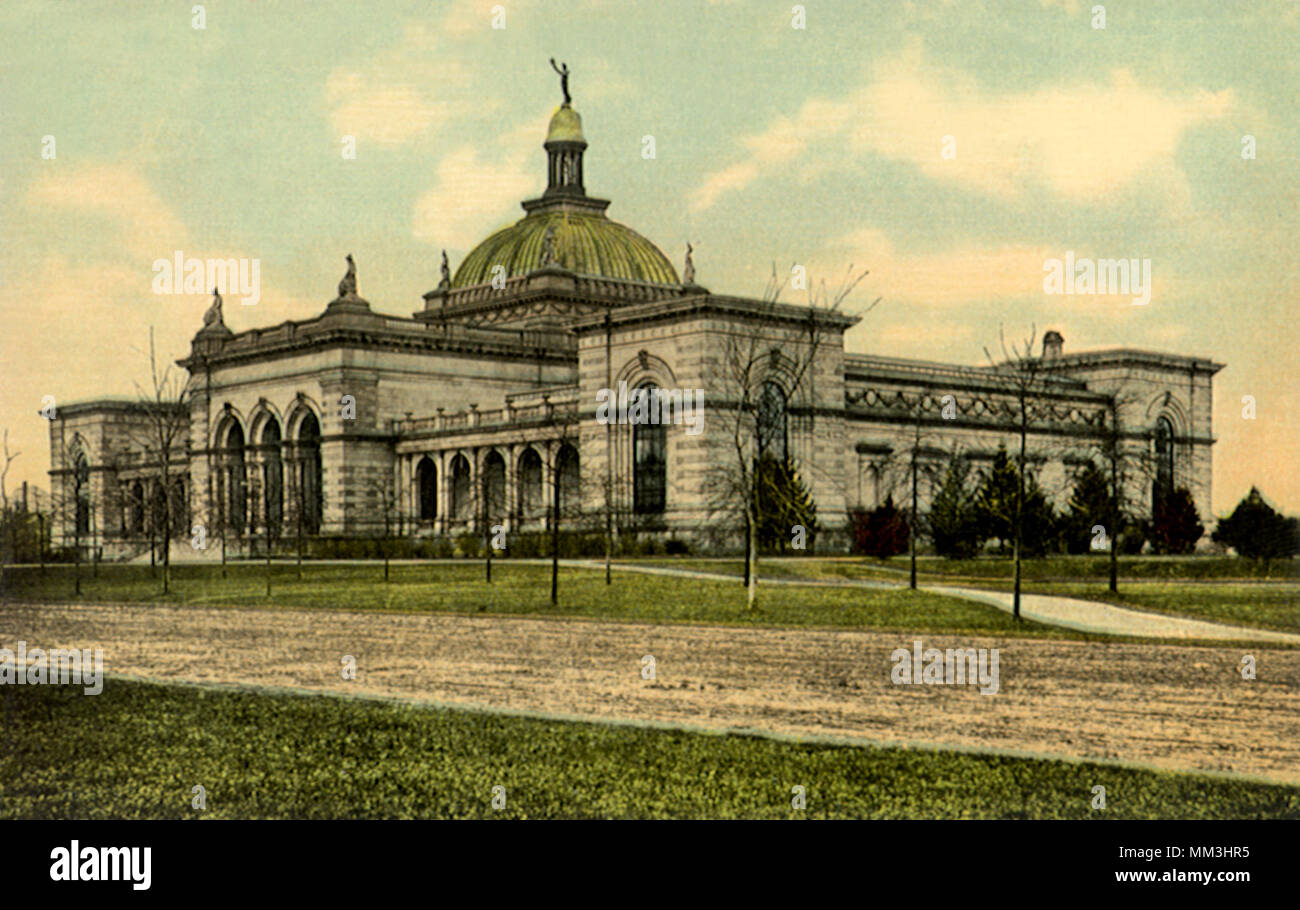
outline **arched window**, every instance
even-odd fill
[[[560,503],[560,511],[562,515],[573,515],[580,506],[580,473],[578,452],[573,446],[566,443],[560,447],[557,457],[556,466]]]
[[[426,456],[421,459],[417,467],[418,513],[420,521],[432,521],[436,518],[437,510],[437,468],[431,459]]]
[[[90,530],[90,471],[88,461],[84,453],[78,449],[73,456],[73,483],[75,502],[75,517],[76,531],[78,535],[88,534]]]
[[[667,427],[658,421],[659,409],[655,403],[656,387],[651,383],[639,388],[638,393],[647,397],[646,417],[632,425],[633,458],[633,488],[634,510],[636,514],[658,514],[664,511],[666,504]]]
[[[269,417],[263,427],[261,437],[262,444],[264,504],[267,528],[271,534],[278,535],[281,531],[283,515],[283,468],[280,449],[281,441],[281,431],[278,421],[273,417]]]
[[[302,518],[303,532],[310,534],[319,533],[323,514],[323,495],[320,426],[315,414],[309,413],[301,421],[298,431],[299,511]]]
[[[483,517],[488,525],[497,523],[505,518],[506,506],[506,468],[504,458],[495,449],[486,456],[483,463],[482,494],[484,510]]]
[[[784,391],[778,383],[769,380],[763,383],[760,394],[757,415],[758,454],[760,458],[765,455],[770,455],[779,462],[785,462],[787,458],[787,399]]]
[[[1155,479],[1153,487],[1153,504],[1161,500],[1173,491],[1174,483],[1174,437],[1172,421],[1163,416],[1156,421],[1155,436]]]
[[[226,511],[229,529],[237,535],[244,534],[246,517],[245,506],[245,463],[244,456],[245,438],[242,428],[238,422],[232,422],[226,434],[224,442],[224,456],[227,494]]]
[[[451,479],[451,516],[457,520],[467,520],[472,517],[472,509],[470,479],[470,465],[464,455],[457,454],[453,459],[450,467]]]
[[[541,458],[534,448],[528,447],[519,458],[518,473],[518,509],[521,520],[527,520],[543,511],[543,471]]]

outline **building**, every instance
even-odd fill
[[[584,141],[580,117],[567,100],[554,114],[546,137],[547,185],[540,197],[522,202],[524,218],[482,241],[451,273],[444,254],[441,280],[409,318],[380,313],[359,295],[352,256],[337,295],[316,318],[233,334],[224,324],[218,296],[180,364],[190,376],[185,428],[169,459],[173,496],[165,496],[157,448],[147,443],[151,410],[136,402],[102,400],[64,406],[51,421],[51,480],[63,540],[91,538],[121,557],[139,553],[170,502],[175,536],[188,538],[194,525],[238,548],[266,536],[399,534],[408,537],[478,533],[495,524],[517,534],[547,528],[555,504],[567,525],[603,528],[607,519],[617,534],[721,543],[735,540],[737,518],[722,506],[719,478],[737,457],[730,429],[749,401],[764,443],[789,456],[816,500],[823,547],[844,547],[848,511],[903,494],[916,459],[924,509],[943,461],[956,451],[977,462],[1017,446],[1015,381],[1007,371],[844,352],[843,335],[858,319],[826,310],[714,293],[696,284],[689,253],[682,276],[653,242],[606,216],[608,201],[587,195],[583,179]],[[1147,509],[1158,490],[1188,487],[1204,520],[1210,518],[1212,381],[1221,365],[1205,359],[1123,349],[1067,354],[1054,330],[1044,337],[1027,449],[1043,488],[1063,502],[1074,469],[1096,456],[1112,425],[1151,472],[1131,472],[1129,499]],[[610,424],[596,420],[602,391],[652,387],[669,394],[703,392],[703,431],[681,424]],[[741,349],[752,352],[744,389],[724,361]]]

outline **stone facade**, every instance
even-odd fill
[[[315,318],[232,334],[217,317],[199,331],[181,364],[189,373],[187,439],[173,457],[181,466],[174,525],[185,537],[194,523],[234,543],[271,534],[428,536],[480,531],[484,522],[514,531],[547,528],[558,482],[564,523],[602,529],[608,517],[617,533],[706,539],[735,526],[720,508],[713,481],[735,451],[728,430],[745,390],[730,380],[727,353],[742,343],[760,354],[750,392],[771,380],[785,401],[786,449],[810,489],[831,546],[844,546],[848,510],[910,495],[910,460],[922,464],[921,507],[926,508],[944,460],[957,450],[976,462],[991,459],[999,444],[1016,451],[1016,396],[1003,371],[844,352],[843,333],[857,320],[832,313],[719,294],[677,281],[675,270],[654,258],[643,237],[604,219],[604,201],[588,199],[579,181],[525,203],[523,227],[493,234],[490,251],[474,253],[476,283],[445,277],[410,318],[380,314],[348,287]],[[1221,365],[1205,359],[1120,349],[1066,355],[1060,335],[1049,331],[1039,363],[1043,379],[1034,396],[1028,451],[1043,487],[1060,504],[1067,499],[1073,470],[1092,458],[1115,426],[1134,465],[1152,464],[1161,427],[1171,430],[1173,485],[1189,488],[1204,521],[1210,519],[1212,381]],[[63,407],[51,423],[52,485],[61,537],[74,539],[80,500],[82,529],[120,555],[135,554],[150,524],[159,460],[140,439],[147,420],[138,404],[102,400]],[[632,426],[597,423],[598,394],[621,386],[704,392],[702,433],[675,424],[665,428],[663,508],[638,497]],[[1139,469],[1126,478],[1129,503],[1150,510],[1152,481]],[[566,235],[540,226],[563,223],[567,212],[582,215],[582,231]],[[567,138],[561,150],[581,164],[581,149]],[[498,254],[511,268],[493,272]]]

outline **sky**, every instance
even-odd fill
[[[850,351],[981,365],[1003,326],[1014,337],[1060,330],[1067,352],[1122,346],[1206,357],[1228,365],[1215,379],[1213,510],[1222,516],[1255,484],[1279,509],[1300,513],[1300,386],[1297,270],[1300,4],[1290,1],[1106,3],[1103,29],[1093,5],[1072,0],[779,2],[543,0],[100,2],[4,2],[0,30],[8,38],[0,79],[0,426],[9,430],[11,492],[24,480],[47,487],[48,441],[42,402],[134,395],[146,379],[149,328],[168,357],[185,356],[210,296],[154,293],[154,261],[175,256],[258,260],[262,295],[252,307],[228,297],[224,317],[234,331],[317,315],[335,295],[347,252],[355,255],[360,292],[378,311],[409,316],[437,283],[441,249],[455,265],[487,233],[522,216],[518,203],[545,188],[544,128],[561,95],[549,57],[568,63],[574,106],[584,118],[587,192],[613,200],[608,214],[655,241],[680,269],[686,241],[694,244],[697,281],[715,292],[759,296],[775,264],[784,274],[796,263],[834,289],[850,267],[871,272],[844,305],[850,313],[883,299],[846,338]],[[1151,302],[1134,306],[1132,294],[1046,295],[1044,260],[1075,257],[1151,260]]]

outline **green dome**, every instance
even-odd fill
[[[551,119],[546,139],[547,142],[560,141],[584,142],[580,115],[567,103],[558,107]]]
[[[490,283],[495,265],[503,265],[507,278],[521,276],[542,267],[544,234],[549,226],[554,225],[557,265],[580,274],[669,285],[679,285],[677,273],[665,255],[651,242],[634,231],[597,213],[552,210],[532,213],[515,223],[492,234],[467,255],[458,268],[452,283],[454,289]]]

